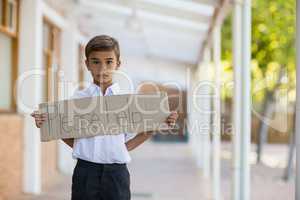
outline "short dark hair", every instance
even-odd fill
[[[119,45],[118,41],[114,38],[107,35],[100,35],[93,37],[87,44],[85,48],[85,55],[88,60],[88,56],[94,51],[114,51],[118,61],[120,60],[120,52]]]

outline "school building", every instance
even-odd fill
[[[144,47],[139,40],[139,36],[128,32],[126,36],[119,37],[124,34],[117,33],[119,26],[111,33],[112,26],[106,27],[106,22],[89,19],[91,14],[98,13],[97,7],[101,7],[102,2],[94,8],[94,1],[44,0],[0,0],[0,7],[1,71],[1,95],[0,106],[1,114],[0,118],[1,140],[1,157],[0,199],[12,199],[22,193],[40,194],[44,188],[51,184],[57,173],[72,173],[74,162],[70,155],[71,150],[62,143],[57,141],[45,143],[40,143],[39,132],[29,114],[42,102],[68,98],[76,88],[85,86],[83,82],[91,79],[84,66],[84,45],[91,36],[98,34],[110,34],[120,40],[122,56],[122,67],[127,74],[131,75],[135,89],[140,83],[154,81],[167,86],[158,86],[162,89],[167,88],[169,83],[171,92],[176,94],[185,84],[186,67],[184,63],[162,58],[154,59],[146,56],[146,52],[140,52]],[[92,23],[100,23],[108,29],[96,31]],[[106,7],[113,7],[104,1],[104,6],[101,11],[105,12]],[[160,48],[153,49],[153,53],[159,55]],[[167,75],[172,70],[172,76]],[[150,85],[146,90],[152,90]]]
[[[168,0],[158,1],[154,0],[128,1],[115,0],[111,1],[87,0],[0,0],[0,147],[0,200],[17,199],[22,193],[38,195],[51,185],[59,174],[71,174],[75,163],[71,156],[71,149],[60,141],[41,143],[39,133],[30,114],[42,102],[69,98],[75,89],[85,87],[91,79],[84,65],[84,46],[90,37],[100,34],[108,34],[119,40],[121,49],[121,71],[119,80],[124,90],[135,91],[142,89],[147,91],[166,90],[170,96],[170,108],[179,110],[180,115],[179,124],[181,128],[178,135],[170,137],[174,140],[187,140],[200,172],[212,182],[212,196],[214,200],[221,199],[221,175],[220,156],[221,152],[220,119],[221,28],[225,17],[233,12],[233,46],[235,82],[236,86],[234,100],[241,103],[234,104],[235,134],[232,152],[234,156],[232,171],[234,172],[232,200],[250,200],[250,166],[249,161],[251,124],[250,115],[250,80],[251,0]],[[164,140],[166,136],[156,136],[156,140]],[[214,115],[209,114],[214,109]]]

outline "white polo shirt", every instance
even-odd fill
[[[132,160],[127,149],[125,143],[126,142],[135,136],[135,134],[123,133],[125,134],[114,135],[94,136],[94,137],[74,139],[73,152],[73,157],[74,159],[78,158],[84,160],[97,163],[107,163],[105,164],[114,163],[128,163]],[[102,92],[99,86],[91,82],[90,86],[85,89],[75,91],[73,98],[80,98],[96,96],[103,96]],[[104,96],[120,94],[120,88],[118,83],[114,83],[106,89]]]

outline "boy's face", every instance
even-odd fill
[[[115,53],[112,49],[112,51],[95,51],[91,52],[86,61],[86,64],[88,69],[91,73],[95,83],[100,85],[101,84],[111,84],[112,82],[113,72],[119,68],[120,64],[120,63],[117,58]]]

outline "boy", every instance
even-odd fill
[[[135,137],[131,139],[129,134],[124,133],[119,135],[112,135],[98,136],[86,138],[74,139],[63,139],[63,141],[73,149],[73,157],[77,159],[77,163],[72,176],[72,200],[129,200],[131,195],[130,192],[130,176],[126,164],[130,162],[131,158],[128,152],[134,149],[151,137],[151,133],[138,133]],[[86,65],[93,78],[93,82],[90,86],[83,90],[75,92],[73,98],[79,98],[102,95],[113,95],[118,94],[119,90],[118,84],[113,82],[112,77],[114,71],[119,69],[121,63],[119,45],[117,41],[113,38],[105,35],[95,37],[89,41],[85,49],[86,61]],[[35,119],[36,125],[39,129],[46,119],[46,115],[35,112],[31,114]],[[166,120],[169,126],[174,126],[178,116],[177,112],[172,112]]]

